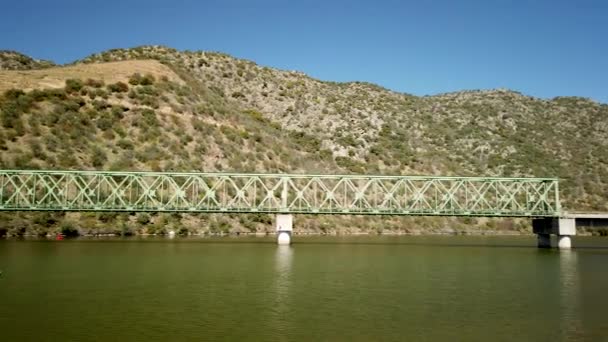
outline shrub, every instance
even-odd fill
[[[4,98],[10,100],[15,100],[19,98],[21,96],[25,95],[25,92],[19,89],[10,89],[6,91],[5,91],[3,95]]]
[[[118,121],[124,118],[124,114],[123,114],[127,109],[127,108],[119,106],[113,106],[111,112],[111,114],[114,120]]]
[[[61,234],[67,237],[76,237],[80,235],[79,231],[75,225],[70,221],[65,220],[61,224]]]
[[[124,237],[125,236],[132,236],[134,235],[134,231],[128,226],[126,222],[122,222],[121,224],[120,231],[120,235]]]
[[[160,105],[158,99],[155,97],[149,96],[145,96],[145,97],[141,102],[142,105],[151,107],[156,109],[160,107]]]
[[[96,111],[102,111],[106,109],[111,107],[111,105],[105,101],[94,100],[92,104]]]
[[[75,93],[79,92],[82,88],[83,87],[83,83],[81,80],[77,79],[67,79],[65,82],[65,91],[69,93]]]
[[[104,151],[98,147],[95,147],[91,156],[91,162],[94,167],[99,168],[103,166],[107,160],[107,157]]]
[[[123,149],[132,150],[134,147],[133,142],[127,139],[120,139],[117,143],[118,146]]]
[[[109,169],[113,171],[122,171],[131,169],[133,166],[133,158],[127,155],[123,155],[113,163],[110,165]]]
[[[109,97],[109,93],[103,89],[99,88],[101,89],[96,89],[96,92],[95,90],[96,95],[105,99],[107,99]]]
[[[46,156],[38,139],[33,139],[31,140],[30,141],[30,148],[32,152],[34,157],[43,160],[47,157]]]
[[[118,215],[118,213],[114,212],[102,212],[97,214],[97,219],[101,222],[106,223],[110,223],[115,221]]]
[[[151,74],[146,74],[145,76],[140,79],[140,85],[151,85],[155,83],[155,77]]]
[[[67,95],[65,89],[47,89],[45,90],[32,90],[29,94],[33,99],[34,101],[38,102],[46,100],[63,100],[67,99]]]
[[[106,114],[104,114],[96,120],[96,125],[100,130],[104,131],[108,130],[112,127],[113,123],[113,122],[110,116]]]
[[[21,117],[22,112],[19,109],[13,102],[4,104],[0,109],[0,121],[2,122],[2,126],[6,128],[15,128],[19,126],[22,126]]]
[[[123,93],[128,91],[129,89],[127,84],[123,82],[116,82],[118,83],[111,84],[107,86],[107,88],[110,92],[115,93]]]
[[[141,213],[137,215],[137,222],[141,225],[146,225],[151,222],[151,219],[149,214],[145,213]]]
[[[141,74],[137,73],[133,73],[135,74],[131,75],[128,81],[129,84],[134,85],[139,85],[141,81],[142,77]]]
[[[364,173],[364,165],[358,162],[347,157],[338,156],[335,159],[337,165],[354,173]]]
[[[139,95],[143,95],[158,96],[159,94],[158,90],[153,86],[151,85],[142,85],[142,86],[137,88],[137,94]]]
[[[147,109],[143,109],[141,112],[142,117],[144,118],[144,122],[150,126],[153,127],[158,127],[159,123],[154,110]]]
[[[90,78],[85,81],[85,85],[91,87],[95,88],[99,88],[103,87],[104,83],[104,81],[102,80],[98,80],[90,79]]]
[[[134,73],[129,79],[129,83],[132,85],[151,85],[155,83],[155,78],[152,74],[147,74],[144,76],[138,73]]]

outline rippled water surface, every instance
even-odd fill
[[[537,250],[534,237],[297,237],[291,247],[279,247],[269,238],[87,240],[53,241],[0,241],[0,341],[91,341],[124,340],[166,341],[202,340],[369,341],[375,340],[510,341],[608,340],[608,239],[576,237],[573,251]]]

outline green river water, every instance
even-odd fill
[[[82,239],[58,241],[32,240],[0,240],[0,341],[279,341],[608,341],[608,238],[575,237],[573,251],[538,250],[534,237],[501,237],[429,236],[295,237],[293,246],[277,246],[272,238],[184,238]]]

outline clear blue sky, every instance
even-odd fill
[[[507,88],[543,98],[565,95],[584,96],[608,104],[608,1],[563,0],[543,1],[380,1],[315,1],[241,0],[209,1],[107,0],[101,1],[69,0],[39,1],[3,1],[0,7],[0,49],[17,50],[32,56],[66,63],[106,49],[151,44],[161,44],[179,49],[219,51],[277,68],[302,71],[319,79],[337,81],[355,80],[372,82],[394,90],[422,95],[468,89]]]

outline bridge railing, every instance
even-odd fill
[[[93,211],[214,212],[346,214],[475,216],[559,216],[560,210],[558,180],[551,178],[507,178],[338,175],[210,173],[178,173],[16,170],[0,170],[0,211]]]

